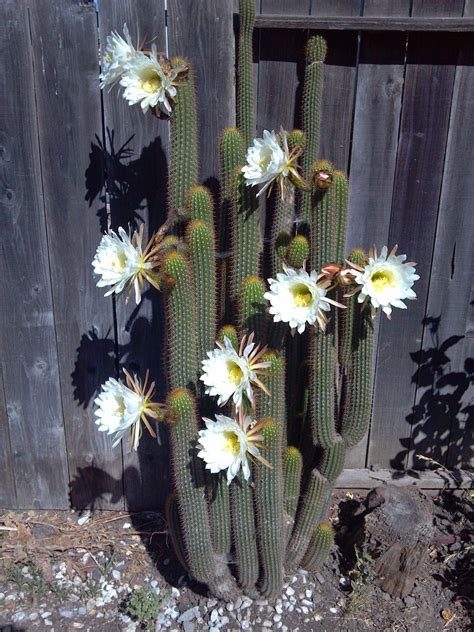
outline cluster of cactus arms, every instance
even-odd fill
[[[191,63],[179,57],[168,61],[167,72],[173,78],[173,67],[181,70],[175,89],[169,88],[171,137],[168,219],[164,231],[142,252],[138,236],[139,258],[135,274],[129,274],[128,283],[136,288],[146,279],[164,293],[167,319],[166,358],[169,392],[165,406],[151,403],[143,385],[136,424],[150,416],[168,421],[174,489],[165,507],[175,555],[193,578],[207,585],[216,596],[231,600],[239,591],[272,599],[280,594],[285,574],[300,567],[315,571],[324,560],[335,538],[327,514],[333,486],[344,466],[346,450],[360,441],[368,430],[372,401],[373,308],[382,307],[389,317],[392,306],[405,307],[399,298],[413,298],[414,266],[384,249],[381,258],[358,249],[345,253],[348,182],[345,174],[319,155],[319,135],[326,42],[320,35],[310,35],[306,48],[306,66],[302,96],[302,130],[264,132],[264,139],[255,139],[252,52],[255,0],[240,0],[237,78],[237,128],[223,129],[220,144],[220,197],[217,211],[210,191],[198,183],[197,113]],[[263,187],[273,210],[270,240],[262,240],[258,194],[251,178],[266,168],[273,179]],[[229,218],[228,236],[215,234],[215,214]],[[404,294],[395,295],[393,289],[405,273]],[[372,289],[366,290],[362,279],[370,265]],[[318,307],[302,320],[296,316],[309,305]],[[390,287],[391,303],[376,297]],[[222,370],[227,375],[226,392],[222,384]],[[271,270],[272,279],[263,278],[263,270]]]

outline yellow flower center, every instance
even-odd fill
[[[228,451],[235,455],[240,451],[240,442],[238,436],[234,432],[228,431],[223,432],[224,440],[223,447],[224,451]]]
[[[298,307],[309,307],[313,301],[313,297],[308,287],[304,284],[300,283],[293,286],[290,290],[294,300],[295,305]]]
[[[397,285],[397,279],[395,274],[390,270],[386,269],[382,269],[377,271],[372,274],[371,278],[371,282],[374,288],[378,292],[382,292],[386,289],[394,287]]]
[[[161,79],[157,72],[153,70],[149,70],[142,74],[141,83],[141,87],[144,91],[148,93],[152,93],[156,92],[159,88],[161,84]]]
[[[126,264],[126,257],[124,253],[120,252],[120,254],[116,254],[111,259],[110,257],[109,264],[111,269],[118,272],[122,272],[125,268]]]
[[[227,366],[228,378],[230,382],[236,385],[240,384],[243,376],[243,372],[239,365],[232,361],[228,361]]]

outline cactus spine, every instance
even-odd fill
[[[193,282],[195,290],[197,322],[197,349],[199,362],[206,358],[206,352],[214,347],[216,332],[216,264],[214,234],[213,225],[201,220],[194,220],[189,223],[186,232],[186,240],[188,244],[190,260],[193,273]]]
[[[254,101],[253,68],[252,64],[253,58],[253,32],[255,21],[255,0],[240,0],[239,7],[240,22],[239,27],[238,56],[237,87],[237,116],[238,126],[247,148],[251,143],[254,133]]]
[[[197,129],[197,118],[193,72],[187,60],[177,57],[172,60],[173,65],[187,64],[189,68],[188,75],[182,80],[182,84],[177,92],[174,106],[170,121],[170,141],[171,147],[169,181],[169,208],[171,213],[176,212],[179,218],[185,215],[185,208],[186,194],[191,187],[197,184],[198,174]]]
[[[220,328],[217,336],[217,340],[222,344],[224,344],[224,338],[227,337],[230,341],[234,349],[237,350],[239,346],[238,334],[236,328],[232,325],[225,325]]]
[[[188,571],[185,548],[179,516],[179,510],[177,496],[176,492],[172,492],[167,498],[165,506],[165,514],[174,551],[179,562],[184,570]]]
[[[312,537],[307,551],[303,559],[302,566],[306,569],[313,572],[319,569],[326,558],[334,542],[334,532],[332,527],[328,522],[323,522],[317,526]]]
[[[280,425],[269,419],[262,431],[263,442],[266,447],[265,457],[269,462],[273,469],[263,466],[255,468],[255,492],[258,538],[261,566],[261,575],[259,586],[261,592],[265,597],[273,598],[277,596],[281,590],[283,582],[283,553],[284,549],[283,508],[283,477],[281,455],[281,429]]]
[[[223,555],[227,558],[230,552],[231,546],[230,502],[230,495],[226,477],[224,472],[221,472],[217,475],[211,475],[208,477],[209,481],[209,508],[211,532],[211,537],[214,549],[218,553]]]
[[[345,446],[341,436],[336,435],[335,440],[332,446],[323,449],[323,452],[319,467],[320,473],[332,483],[334,482],[342,471],[344,466],[345,452]]]
[[[281,428],[281,442],[284,449],[286,446],[286,437],[287,433],[286,426],[286,408],[285,385],[285,360],[282,354],[275,351],[268,351],[262,358],[262,362],[270,362],[270,366],[267,371],[264,381],[271,395],[269,396],[263,392],[259,393],[258,402],[258,419],[271,418]]]
[[[192,389],[197,377],[197,361],[195,308],[191,280],[191,275],[187,261],[184,255],[176,251],[171,251],[164,256],[162,269],[169,287],[166,293],[166,308],[168,328],[168,367],[170,388],[178,388],[183,387]]]
[[[287,253],[287,260],[289,265],[294,268],[302,268],[309,256],[310,248],[307,238],[303,235],[296,235],[291,241],[288,246]]]
[[[336,351],[333,336],[316,330],[312,338],[310,352],[311,363],[310,378],[310,416],[314,444],[327,448],[332,446],[335,441],[336,403],[335,399]]]
[[[298,567],[308,547],[315,526],[320,519],[326,504],[330,489],[330,484],[328,480],[322,476],[317,469],[313,469],[310,475],[307,488],[298,508],[295,524],[287,549],[286,558],[286,567],[293,569]]]
[[[214,223],[214,213],[212,197],[210,192],[206,187],[199,185],[195,185],[187,192],[185,205],[187,216],[192,220],[196,220],[206,222],[212,227]]]

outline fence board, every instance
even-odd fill
[[[169,131],[167,122],[158,120],[149,113],[145,116],[139,106],[129,107],[115,89],[103,92],[104,120],[107,149],[107,184],[112,225],[135,226],[143,219],[148,233],[153,232],[163,221],[166,211],[166,180]],[[164,397],[162,357],[164,324],[160,295],[152,289],[144,295],[138,309],[133,299],[127,304],[122,296],[116,302],[119,363],[143,378],[148,367],[151,378],[159,383],[158,397]],[[134,510],[155,508],[162,505],[169,488],[168,473],[168,453],[165,445],[166,437],[164,426],[160,426],[161,447],[144,431],[138,453],[131,453],[127,442],[123,442],[124,466],[123,480],[127,507]],[[164,0],[102,0],[99,4],[99,29],[101,45],[105,46],[106,36],[113,30],[122,30],[123,23],[127,23],[134,43],[139,39],[149,49],[153,40],[159,51],[166,51]]]
[[[68,467],[61,407],[52,297],[42,192],[30,35],[26,2],[7,0],[1,4],[2,16],[0,30],[0,73],[9,89],[4,91],[0,120],[0,132],[2,148],[0,208],[2,220],[1,245],[3,272],[0,283],[0,334],[6,403],[19,508],[68,507]]]
[[[98,83],[97,21],[94,5],[79,4],[73,0],[61,0],[52,6],[47,0],[38,0],[29,6],[35,65],[35,82],[44,196],[51,270],[62,401],[71,479],[71,502],[74,507],[83,508],[94,498],[94,505],[110,509],[109,494],[114,495],[113,477],[121,478],[122,462],[120,452],[112,451],[110,438],[99,432],[94,424],[93,401],[101,385],[115,371],[112,300],[103,298],[103,290],[96,288],[92,273],[91,262],[101,235],[97,214],[101,202],[95,198],[88,206],[84,183],[86,173],[94,169],[98,178],[103,167],[102,161],[90,163],[90,149],[96,135],[102,135],[101,105]],[[65,125],[57,125],[61,119]],[[63,177],[66,169],[69,177]]]
[[[326,31],[324,35],[328,43],[328,54],[324,71],[324,86],[322,102],[320,157],[333,161],[338,169],[348,171],[351,139],[353,106],[356,75],[358,40],[357,33],[342,33]],[[320,15],[324,16],[359,15],[361,8],[361,0],[312,0],[311,15],[316,16]]]
[[[17,503],[14,472],[13,469],[13,458],[10,441],[10,437],[6,407],[5,395],[3,381],[3,373],[0,365],[0,479],[3,483],[0,487],[0,508],[16,508]]]
[[[235,125],[234,61],[233,10],[233,0],[208,0],[204,3],[193,0],[168,0],[168,42],[170,55],[186,55],[192,62],[195,73],[197,92],[199,138],[200,144],[200,178],[205,185],[210,187],[214,194],[218,193],[219,160],[219,141],[221,130],[226,127]]]
[[[359,60],[354,120],[354,129],[350,165],[351,174],[349,196],[348,231],[346,241],[346,251],[358,246],[367,250],[374,244],[382,245],[388,242],[391,206],[393,192],[405,66],[406,34],[392,33],[364,33],[362,37]],[[364,3],[364,15],[383,15],[390,16],[409,15],[411,0],[399,0],[396,4],[389,0],[373,0]],[[346,468],[365,467],[368,437],[349,451],[346,458]],[[378,335],[378,328],[375,333],[375,340]]]
[[[425,464],[414,457],[417,452],[444,463],[447,455],[447,466],[451,468],[472,466],[473,427],[468,421],[469,413],[472,419],[472,399],[474,395],[473,339],[461,337],[467,334],[469,305],[473,272],[472,245],[474,241],[474,216],[471,203],[474,198],[474,180],[466,176],[465,165],[474,164],[474,147],[467,131],[474,129],[474,53],[471,40],[461,35],[458,40],[460,51],[456,72],[447,149],[434,254],[426,314],[433,320],[425,325],[417,384],[414,426],[408,464],[422,470]]]
[[[422,335],[431,259],[433,248],[453,86],[456,57],[456,39],[449,35],[443,35],[443,46],[434,35],[418,34],[409,41],[401,125],[395,180],[395,194],[392,207],[389,240],[390,244],[400,243],[401,252],[409,252],[410,258],[422,263],[418,267],[422,279],[416,283],[417,301],[411,304],[406,312],[397,311],[392,321],[381,320],[374,399],[374,418],[385,421],[374,425],[370,433],[368,466],[404,468],[406,454],[404,450],[397,452],[396,446],[410,444],[410,428],[407,423],[414,403],[416,384],[412,379],[413,365],[410,354],[419,350]],[[431,15],[437,8],[426,2],[414,2],[413,15]],[[462,10],[462,2],[453,2],[450,6],[456,6],[459,15]]]

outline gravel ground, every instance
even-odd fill
[[[363,630],[432,632],[441,631],[461,632],[470,629],[468,616],[470,592],[468,570],[470,547],[460,538],[450,544],[433,547],[412,593],[404,599],[394,599],[377,588],[371,570],[371,560],[361,556],[354,558],[336,547],[319,573],[311,574],[301,571],[287,579],[281,597],[274,603],[242,596],[232,603],[220,602],[206,594],[204,587],[191,583],[169,549],[162,515],[150,512],[137,514],[105,513],[79,517],[73,513],[16,512],[0,515],[0,630],[102,631],[167,630],[190,632],[204,630],[279,630],[283,632],[345,630],[352,632]],[[439,499],[435,504],[435,523],[439,534],[465,534],[469,526],[470,498],[458,500]],[[339,506],[350,501],[342,495],[331,512],[337,530]]]

